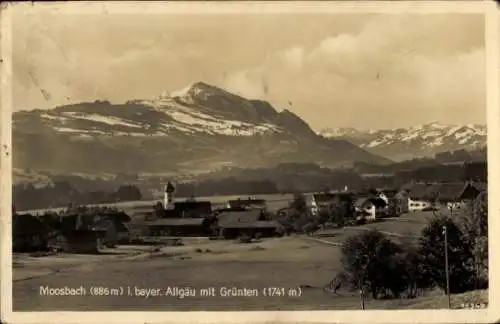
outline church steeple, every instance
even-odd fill
[[[175,189],[174,185],[173,185],[170,180],[165,186],[164,191],[164,208],[167,209],[171,209],[173,208],[173,204]]]

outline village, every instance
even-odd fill
[[[423,229],[432,221],[443,217],[457,220],[467,215],[478,201],[486,201],[487,183],[473,181],[443,183],[409,183],[399,188],[371,188],[355,191],[346,187],[341,190],[264,198],[247,196],[225,201],[190,198],[175,198],[175,186],[171,181],[164,187],[164,200],[153,205],[128,206],[121,209],[116,206],[72,206],[60,211],[47,211],[41,214],[17,213],[13,207],[13,260],[14,306],[19,309],[81,309],[79,305],[102,304],[97,300],[58,297],[32,293],[40,287],[48,291],[70,287],[81,289],[90,282],[109,287],[108,292],[124,290],[124,283],[145,297],[138,304],[115,293],[107,295],[105,304],[112,308],[117,304],[128,307],[150,307],[180,309],[218,309],[228,304],[240,309],[286,309],[342,309],[359,308],[359,295],[351,290],[338,295],[340,284],[337,280],[343,268],[342,257],[343,247],[352,237],[375,230],[396,242],[419,241]],[[261,294],[248,302],[247,297],[226,298],[222,301],[199,294],[163,294],[172,297],[167,301],[145,292],[169,291],[193,292],[205,289],[225,290],[240,289],[238,285]],[[412,301],[418,307],[427,308],[434,297],[443,295],[433,290],[415,299],[387,299],[374,298],[366,301],[366,308],[402,308]],[[282,297],[262,298],[262,291],[270,288],[286,292]],[[296,298],[298,289],[304,294]],[[155,271],[146,277],[142,274]]]
[[[30,253],[46,251],[73,253],[97,253],[112,249],[120,245],[162,245],[181,244],[183,237],[205,237],[212,240],[235,240],[248,243],[253,240],[272,237],[280,237],[296,233],[304,233],[310,235],[320,230],[342,227],[346,225],[360,225],[389,218],[396,218],[408,213],[422,212],[432,214],[438,213],[457,214],[486,191],[486,184],[478,182],[434,183],[410,183],[398,189],[390,188],[369,189],[357,192],[346,189],[340,191],[330,192],[298,194],[288,200],[269,201],[247,197],[230,200],[223,204],[202,200],[198,201],[194,197],[183,200],[175,199],[175,187],[170,181],[164,188],[164,201],[152,206],[141,206],[131,207],[129,213],[112,206],[69,206],[66,210],[35,215],[13,212],[13,251]]]

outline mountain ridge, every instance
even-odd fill
[[[388,159],[370,153],[345,140],[329,140],[317,135],[305,121],[289,110],[278,111],[267,102],[259,100],[250,100],[231,93],[221,88],[197,81],[182,90],[150,99],[134,99],[121,104],[113,104],[108,101],[85,102],[60,106],[47,110],[37,110],[17,112],[13,114],[14,167],[20,168],[83,172],[153,172],[172,171],[179,172],[203,169],[210,170],[221,165],[248,166],[259,166],[272,165],[283,162],[318,162],[323,165],[333,167],[349,165],[357,161],[376,163],[390,163]]]
[[[455,125],[436,122],[431,122],[425,124],[403,128],[372,130],[359,130],[355,128],[326,128],[319,131],[319,135],[329,139],[344,139],[363,148],[372,153],[384,156],[395,161],[400,161],[418,157],[431,157],[439,153],[451,151],[462,150],[473,151],[485,147],[487,134],[485,125],[477,124]]]

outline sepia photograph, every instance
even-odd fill
[[[489,112],[488,58],[487,5],[430,10],[389,9],[390,3],[365,8],[331,2],[308,4],[298,3],[185,3],[121,4],[32,3],[8,6],[10,49],[2,45],[2,58],[8,58],[10,76],[2,80],[2,116],[8,109],[9,122],[2,118],[2,144],[9,144],[11,154],[2,153],[2,189],[11,202],[2,201],[2,214],[11,213],[10,221],[2,223],[2,236],[9,231],[12,312],[334,311],[409,310],[489,310],[488,188],[492,159],[488,144],[499,140],[488,116],[498,116]],[[2,39],[5,46],[6,22],[2,21]]]

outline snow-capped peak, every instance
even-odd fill
[[[406,128],[390,129],[384,129],[373,131],[365,131],[352,128],[327,128],[317,132],[324,137],[331,138],[346,138],[355,144],[370,150],[372,152],[394,158],[394,154],[401,154],[402,152],[415,153],[414,155],[432,155],[437,152],[444,151],[451,151],[459,149],[466,149],[475,150],[486,145],[486,126],[475,124],[460,125],[446,124],[436,121],[427,123]]]
[[[169,93],[165,91],[159,96],[151,100],[135,100],[127,102],[118,109],[110,105],[107,109],[97,109],[93,103],[83,103],[79,105],[65,106],[44,112],[40,117],[45,125],[50,126],[59,133],[71,134],[86,137],[95,135],[102,136],[168,136],[173,133],[194,134],[206,134],[220,136],[248,136],[279,133],[283,133],[285,129],[278,118],[269,112],[275,112],[271,106],[262,108],[262,103],[255,103],[244,98],[237,96],[217,87],[201,82],[197,82],[187,86],[182,90]]]

